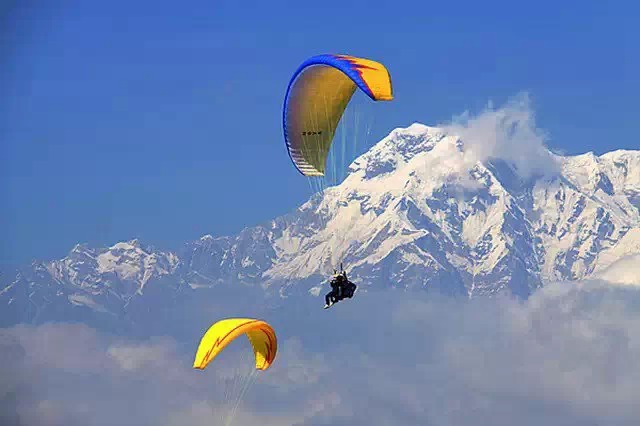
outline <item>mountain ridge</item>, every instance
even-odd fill
[[[505,292],[523,298],[550,281],[583,279],[599,273],[623,257],[640,253],[640,151],[618,150],[598,156],[592,153],[566,157],[541,149],[537,161],[547,169],[523,174],[516,163],[496,156],[478,157],[477,146],[443,129],[415,123],[406,128],[397,128],[352,163],[344,182],[313,196],[293,212],[230,236],[215,237],[208,235],[186,243],[179,251],[159,251],[132,240],[99,249],[77,244],[64,259],[35,263],[20,270],[11,282],[1,283],[0,303],[6,306],[4,323],[14,316],[33,322],[43,310],[66,312],[75,308],[121,316],[133,301],[152,293],[161,299],[177,292],[240,284],[258,287],[280,296],[319,294],[322,281],[342,261],[363,290],[382,288],[418,289],[468,297],[492,295]]]

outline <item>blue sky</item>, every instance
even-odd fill
[[[42,2],[17,2],[0,10],[0,221],[1,225],[0,264],[12,264],[63,256],[77,242],[103,245],[135,237],[168,249],[206,233],[229,234],[292,210],[309,196],[308,184],[291,165],[283,144],[280,119],[283,95],[291,73],[308,56],[326,52],[345,53],[377,59],[387,65],[393,77],[395,101],[379,106],[371,140],[383,137],[389,130],[417,121],[434,126],[466,110],[479,111],[491,100],[498,105],[522,90],[530,93],[539,126],[548,133],[550,147],[572,153],[637,148],[637,100],[640,96],[640,60],[637,55],[640,32],[633,18],[640,10],[631,3],[541,1],[516,7],[513,2],[331,1],[318,2],[234,1],[150,2]]]

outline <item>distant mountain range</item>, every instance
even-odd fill
[[[352,163],[348,177],[339,185],[314,196],[295,211],[258,227],[246,228],[236,236],[214,237],[206,235],[174,252],[159,251],[132,240],[101,249],[78,244],[64,259],[35,263],[0,281],[1,322],[5,324],[53,320],[82,320],[98,316],[120,320],[143,306],[171,303],[178,297],[191,297],[204,288],[248,285],[274,296],[307,297],[321,293],[321,286],[333,269],[343,261],[360,289],[425,289],[469,298],[506,292],[524,298],[549,281],[581,279],[595,275],[623,257],[640,254],[640,151],[615,151],[599,156],[591,154],[564,157],[548,152],[549,162],[557,166],[557,173],[523,178],[509,162],[499,159],[468,163],[465,141],[438,128],[415,124],[407,128],[397,129]]]

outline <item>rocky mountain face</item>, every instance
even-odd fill
[[[550,172],[523,178],[513,164],[497,157],[474,161],[464,140],[441,129],[416,124],[394,131],[351,164],[349,176],[340,184],[314,196],[293,212],[261,226],[245,229],[236,236],[216,237],[206,235],[174,252],[157,251],[135,240],[100,249],[78,245],[64,259],[47,262],[36,262],[12,276],[2,276],[0,298],[2,323],[38,322],[54,318],[79,319],[99,313],[106,318],[121,318],[135,310],[176,300],[177,295],[195,295],[204,288],[249,285],[281,297],[318,295],[324,278],[342,261],[360,289],[421,289],[466,297],[484,296],[505,292],[524,298],[549,281],[582,279],[599,273],[620,259],[640,253],[640,151],[617,151],[598,156],[591,154],[564,157],[547,152]]]

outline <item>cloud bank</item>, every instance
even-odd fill
[[[235,410],[234,424],[241,425],[484,425],[636,425],[640,417],[640,362],[640,290],[632,287],[593,282],[550,285],[523,302],[505,297],[473,300],[435,299],[419,293],[363,293],[324,312],[319,305],[294,304],[269,311],[265,318],[277,328],[280,343],[279,354],[271,370],[250,375],[252,354],[247,341],[238,341],[203,372],[190,369],[197,340],[175,336],[128,340],[76,324],[52,324],[14,327],[0,331],[0,405],[2,425],[200,425],[223,424],[223,416]],[[247,376],[255,381],[236,408],[234,399]]]

